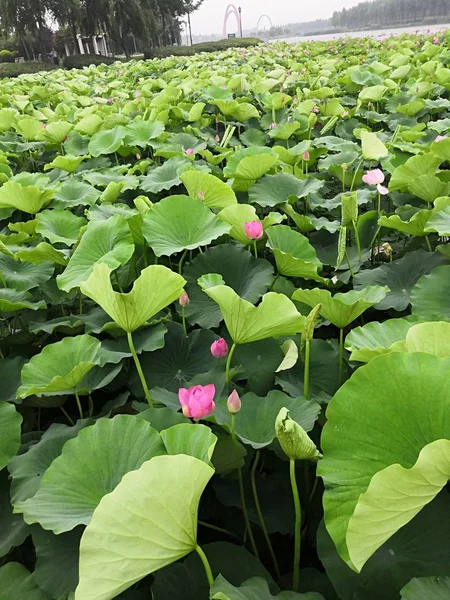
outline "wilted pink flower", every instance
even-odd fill
[[[238,413],[241,409],[241,401],[239,395],[236,390],[233,390],[231,394],[229,396],[227,400],[227,408],[230,414],[234,414]]]
[[[448,138],[446,136],[438,135],[435,139],[435,140],[433,141],[438,142],[442,141]]]
[[[220,339],[215,341],[211,346],[210,350],[213,357],[217,358],[221,358],[227,355],[228,353],[228,346],[224,338],[220,338]]]
[[[277,123],[273,122],[272,124],[271,122],[270,129],[275,129],[277,127]]]
[[[179,302],[180,306],[185,307],[189,305],[190,301],[188,294],[185,291],[184,294],[179,298]]]
[[[190,156],[194,154],[194,149],[190,148],[189,148],[185,150],[185,154],[188,156]]]
[[[215,388],[214,384],[209,384],[205,386],[198,385],[193,386],[188,389],[180,388],[178,393],[179,401],[182,407],[182,411],[184,416],[189,418],[198,419],[205,417],[212,413],[215,407],[214,399],[215,393]]]
[[[205,197],[205,195],[203,191],[201,189],[198,193],[198,198],[200,201],[204,201]]]
[[[373,169],[375,170],[370,170],[365,173],[362,178],[363,182],[369,185],[375,186],[376,185],[383,183],[385,178],[384,173],[379,169]]]
[[[308,151],[306,150],[303,154],[303,159],[306,163],[307,162],[310,160],[310,155]]]
[[[244,225],[245,233],[249,239],[257,240],[263,237],[263,224],[259,221],[253,221],[251,222],[245,222]]]
[[[313,113],[318,114],[320,111],[320,109],[316,106],[314,106],[312,110]]]

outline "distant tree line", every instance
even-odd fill
[[[429,22],[438,22],[450,16],[450,0],[373,0],[368,2],[362,2],[353,8],[336,11],[333,15],[331,21],[333,27],[343,29],[371,27]]]
[[[201,5],[204,0],[0,0],[0,26],[2,35],[7,39],[15,40],[22,54],[27,58],[31,58],[37,47],[43,56],[55,42],[54,30],[60,29],[60,39],[65,43],[70,42],[70,47],[74,53],[78,52],[77,34],[88,36],[106,34],[117,50],[123,51],[127,56],[134,51],[134,43],[137,38],[143,47],[158,47],[180,43],[181,19],[189,15]]]

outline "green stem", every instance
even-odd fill
[[[253,243],[254,249],[254,254],[255,258],[258,258],[257,247],[256,238]]]
[[[347,250],[346,249],[345,254],[346,258],[350,272],[351,275],[353,279],[355,277],[354,272],[352,268],[351,262],[349,258]]]
[[[132,354],[139,377],[143,388],[146,399],[150,408],[153,408],[153,404],[151,399],[150,394],[144,374],[137,354],[135,348],[133,341],[132,334],[129,332],[127,332],[127,338],[130,350]]]
[[[222,533],[237,540],[241,541],[240,537],[234,533],[224,528],[219,527],[215,525],[199,520],[198,521],[199,525],[212,530],[215,531]]]
[[[183,305],[181,309],[182,323],[183,329],[185,337],[187,338],[188,337],[187,332],[185,314],[185,308]]]
[[[61,406],[60,408],[63,413],[68,420],[71,426],[74,426],[75,424],[75,422],[73,420],[64,408]]]
[[[260,456],[260,451],[258,450],[256,454],[253,466],[251,472],[251,482],[253,494],[255,505],[259,520],[273,563],[276,574],[277,580],[280,581],[281,577],[277,560],[273,548],[261,508],[256,483],[255,475]]]
[[[306,399],[309,399],[309,385],[310,363],[310,342],[308,339],[305,343],[305,356],[304,373],[304,377],[303,394]]]
[[[75,390],[74,392],[75,396],[79,412],[80,418],[83,419],[83,412],[79,396],[77,392]]]
[[[280,275],[279,272],[274,278],[271,285],[269,289],[269,292],[273,290],[274,287],[276,282],[278,279]]]
[[[382,194],[378,193],[377,206],[377,213],[380,214],[381,212],[381,195]]]
[[[226,383],[228,384],[230,380],[230,372],[231,360],[236,347],[236,346],[235,342],[233,344],[228,355],[226,365]]]
[[[427,244],[428,250],[429,252],[433,252],[429,239],[428,235],[427,237],[426,235],[425,238]]]
[[[355,234],[355,239],[357,247],[358,257],[359,261],[361,261],[361,248],[359,234],[356,221],[353,221],[354,232]]]
[[[343,339],[343,330],[341,327],[340,331],[339,342],[339,387],[342,383],[343,365],[344,342]]]
[[[295,470],[295,459],[290,459],[290,478],[295,510],[295,545],[294,553],[293,574],[293,591],[297,593],[299,582],[299,567],[300,561],[301,539],[301,509]]]
[[[188,252],[187,248],[182,255],[182,256],[179,263],[178,267],[178,271],[181,276],[182,274],[183,264],[185,259]]]
[[[199,545],[197,544],[195,548],[195,549],[201,560],[205,571],[208,582],[208,584],[210,588],[212,587],[214,583],[214,579],[211,568],[210,564],[205,554]]]
[[[353,190],[356,179],[359,169],[364,161],[364,157],[359,163],[357,166],[353,176],[352,183],[351,182],[350,192],[354,191]]]
[[[93,417],[94,407],[92,396],[93,395],[89,394],[89,417]]]
[[[241,505],[245,523],[249,536],[253,552],[256,557],[259,558],[259,556],[249,518],[246,504],[243,480],[242,470],[239,465],[237,469],[238,473],[239,489],[240,493]],[[235,457],[238,458],[238,447],[236,437],[235,429],[236,415],[232,413],[231,418],[231,432],[233,445],[234,449]]]
[[[79,315],[82,315],[83,313],[83,297],[80,289],[79,292]]]

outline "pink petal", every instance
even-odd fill
[[[179,401],[182,407],[183,406],[188,406],[189,402],[190,394],[190,390],[184,388],[180,388],[178,392]]]
[[[378,192],[382,195],[386,195],[389,194],[389,190],[385,187],[380,184],[378,184],[377,187]]]

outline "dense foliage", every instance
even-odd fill
[[[145,52],[145,58],[163,58],[171,56],[190,56],[202,52],[216,52],[225,50],[231,48],[247,48],[259,44],[261,40],[254,38],[233,38],[223,40],[199,43],[188,46],[174,46],[150,49]]]
[[[216,53],[27,75],[0,83],[0,351],[0,597],[10,600],[168,600],[356,600],[415,600],[449,596],[450,359],[450,169],[449,37],[401,36],[384,42],[367,39],[296,45],[276,44]]]

